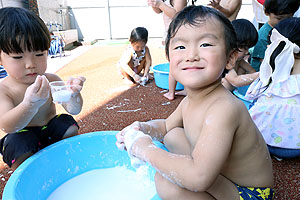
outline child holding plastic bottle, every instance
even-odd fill
[[[128,80],[132,83],[136,83],[140,84],[145,85],[151,77],[149,73],[150,68],[152,61],[149,48],[146,46],[148,39],[148,32],[146,28],[142,27],[138,27],[133,29],[129,39],[130,43],[125,51],[122,56],[118,64],[122,75]],[[143,71],[143,75],[139,74]]]
[[[300,42],[300,18],[288,18],[279,22],[272,31],[270,38],[271,43],[266,51],[264,60],[261,65],[259,78],[251,84],[246,94],[246,99],[257,99],[257,102],[249,109],[250,114],[258,128],[261,132],[267,144],[271,154],[281,158],[291,158],[300,156],[300,126],[299,122],[300,118],[300,109],[299,105],[300,101]]]
[[[47,66],[47,54],[51,40],[49,32],[46,26],[42,20],[32,12],[22,8],[16,8],[8,7],[0,9],[0,63],[7,72],[8,76],[2,79],[0,83],[0,133],[2,133],[0,143],[0,151],[3,157],[4,162],[14,169],[15,169],[26,159],[38,151],[49,145],[65,138],[73,136],[78,133],[78,125],[71,115],[65,114],[57,115],[55,105],[51,96],[49,82],[62,80],[55,74],[45,73]],[[72,94],[69,101],[62,104],[66,111],[71,114],[78,114],[81,110],[83,101],[80,92],[85,80],[84,76],[68,80],[71,87]]]
[[[271,159],[265,141],[256,127],[243,103],[222,86],[221,80],[224,69],[229,67],[228,63],[234,62],[236,47],[236,35],[231,23],[224,15],[212,8],[201,6],[191,6],[185,8],[173,19],[168,32],[166,43],[166,54],[170,62],[171,71],[176,80],[184,85],[187,95],[181,102],[175,111],[166,119],[153,120],[146,122],[135,122],[118,133],[116,145],[121,149],[125,147],[130,155],[143,161],[148,162],[156,169],[155,183],[158,195],[163,199],[216,199],[220,200],[227,199],[247,199],[250,195],[262,199],[273,199],[273,176]],[[152,139],[163,141],[169,152],[155,146]]]
[[[232,22],[233,26],[235,30],[237,37],[237,45],[238,51],[236,52],[237,56],[236,57],[236,61],[233,67],[225,76],[222,80],[222,85],[228,89],[228,90],[233,91],[236,87],[240,87],[249,85],[259,76],[259,72],[256,72],[247,61],[245,57],[249,55],[248,49],[254,46],[258,40],[258,36],[257,31],[253,24],[249,20],[245,19],[238,19],[233,21]]]

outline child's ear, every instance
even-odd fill
[[[238,50],[234,50],[230,55],[227,62],[226,69],[229,70],[233,69],[235,67],[238,57]]]

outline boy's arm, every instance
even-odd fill
[[[151,6],[154,12],[158,14],[162,13],[162,10],[156,7]]]
[[[200,134],[191,155],[179,155],[168,152],[154,146],[154,145],[150,139],[146,137],[140,138],[137,141],[132,147],[131,153],[135,156],[150,163],[160,174],[171,182],[191,191],[205,192],[215,181],[220,174],[223,167],[229,155],[232,146],[234,135],[239,123],[239,109],[233,108],[232,103],[227,103],[222,100],[218,100],[223,102],[213,106],[208,111],[209,115],[205,117],[213,118],[213,123],[204,123],[198,133],[193,134]]]
[[[250,74],[246,74],[238,75],[234,69],[232,69],[226,74],[225,78],[229,83],[235,87],[240,87],[245,86],[250,84],[259,76],[259,72],[252,73]]]
[[[254,68],[247,62],[243,59],[239,61],[239,67],[240,67],[249,74],[250,73],[255,73],[256,72]]]
[[[211,0],[209,5],[213,7],[223,13],[226,17],[230,17],[239,7],[242,2],[241,0],[229,0],[231,1],[227,3],[226,7],[221,5],[220,6],[220,2],[223,0]]]
[[[164,136],[172,129],[176,127],[181,127],[183,126],[181,112],[181,107],[182,102],[186,99],[183,99],[182,101],[174,112],[166,119],[160,119],[152,120],[145,122],[139,122],[137,121],[126,127],[117,133],[116,138],[117,139],[116,144],[119,149],[124,149],[125,146],[124,141],[125,141],[124,137],[127,131],[131,129],[138,130],[136,131],[141,131],[145,134],[146,134],[150,135],[153,139],[159,141],[163,141]]]
[[[0,129],[6,133],[14,133],[20,130],[28,125],[32,119],[36,114],[41,106],[48,100],[49,96],[49,84],[47,79],[43,76],[38,76],[36,80],[32,85],[28,87],[25,93],[23,101],[16,106],[14,105],[13,101],[9,96],[4,93],[0,94],[1,109],[0,107]],[[6,90],[2,88],[4,91]]]
[[[152,60],[149,48],[146,46],[146,51],[145,55],[146,63],[145,61],[144,75],[142,76],[146,77],[148,75],[150,68],[150,67],[152,64]]]
[[[148,4],[150,7],[151,5],[153,9],[156,13],[165,12],[163,13],[169,17],[169,18],[173,18],[175,16],[177,12],[181,11],[187,4],[188,3],[184,0],[174,0],[173,3],[173,7],[171,7],[166,4],[161,0],[156,0],[155,2],[149,1],[148,0]]]
[[[176,127],[183,127],[182,116],[182,111],[181,113],[182,106],[182,102],[186,101],[183,99],[174,112],[166,119],[152,120],[145,122],[140,122],[142,126],[141,125],[142,129],[140,130],[146,134],[148,134],[153,138],[157,140],[162,141],[165,135],[171,130]]]

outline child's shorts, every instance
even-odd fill
[[[239,192],[240,198],[240,200],[272,200],[274,195],[274,193],[273,189],[269,188],[257,188],[243,187],[236,185]]]
[[[3,160],[11,167],[17,158],[22,155],[30,152],[35,153],[44,148],[58,141],[62,140],[65,133],[70,126],[75,125],[79,128],[77,123],[72,116],[65,114],[60,114],[51,119],[47,125],[40,127],[26,127],[15,133],[8,134],[0,140],[0,152],[3,156]]]

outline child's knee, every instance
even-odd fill
[[[65,133],[63,137],[64,139],[70,137],[74,136],[78,134],[78,128],[75,124],[71,126],[70,126]]]
[[[178,128],[175,128],[170,131],[165,135],[164,140],[163,140],[166,147],[170,152],[185,155],[189,155],[190,153],[190,145],[185,135],[184,130],[185,129],[181,128],[177,127]]]

